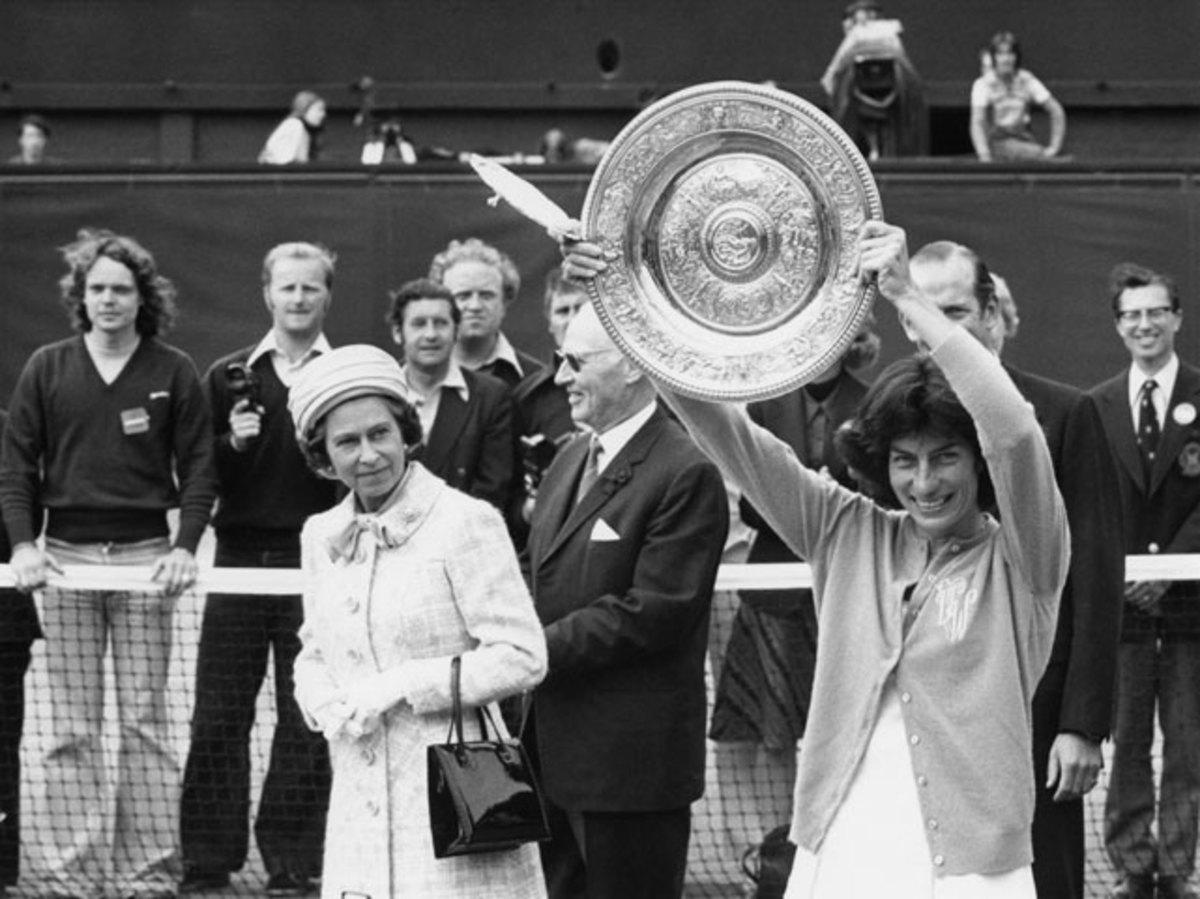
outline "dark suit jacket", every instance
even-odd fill
[[[2,588],[0,592],[0,642],[11,643],[28,643],[42,636],[35,604],[31,596],[10,588]],[[11,545],[4,527],[0,523],[0,562],[8,562],[11,557]],[[7,413],[0,409],[0,432],[7,423]],[[40,531],[40,510],[36,519]]]
[[[532,590],[549,648],[549,674],[534,694],[537,745],[546,793],[556,805],[569,810],[630,812],[682,808],[703,794],[706,702],[703,674],[711,596],[728,526],[727,500],[721,476],[678,425],[658,409],[611,462],[577,507],[573,500],[589,442],[578,438],[560,452],[539,490],[529,542]]]
[[[513,390],[513,397],[517,408],[522,436],[541,434],[554,442],[576,431],[565,389],[556,384],[554,380],[557,372],[558,360],[557,355],[552,364],[526,375]]]
[[[1127,370],[1092,389],[1116,463],[1124,523],[1124,549],[1126,554],[1200,552],[1200,419],[1181,424],[1177,419],[1177,410],[1190,408],[1194,415],[1200,408],[1200,369],[1181,363],[1174,390],[1171,396],[1153,469],[1148,484],[1144,476],[1129,403]],[[1164,639],[1200,639],[1200,581],[1174,582],[1163,598],[1161,632]],[[1127,605],[1123,623],[1123,640],[1152,639],[1159,629],[1153,617]]]
[[[468,395],[465,404],[456,391],[443,389],[434,423],[418,457],[423,465],[455,488],[491,503],[503,513],[507,513],[514,485],[515,437],[513,431],[513,407],[508,388],[496,378],[463,369]]]
[[[1093,399],[1076,388],[1005,366],[1017,389],[1031,404],[1045,435],[1070,525],[1072,554],[1067,582],[1062,593],[1057,627],[1050,660],[1034,698],[1035,706],[1046,705],[1044,719],[1055,724],[1045,736],[1050,742],[1058,732],[1075,732],[1099,739],[1109,733],[1123,594],[1124,570],[1119,496],[1116,487],[1116,472],[1109,454],[1101,451],[1106,439]]]

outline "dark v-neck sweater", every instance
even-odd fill
[[[260,435],[242,451],[234,450],[230,440],[229,412],[236,399],[230,393],[225,372],[229,362],[246,362],[254,349],[252,345],[219,360],[208,371],[204,381],[211,402],[215,439],[215,455],[219,486],[219,502],[213,522],[219,541],[231,541],[260,548],[299,550],[299,533],[307,517],[332,507],[339,499],[338,483],[318,476],[308,467],[297,445],[293,421],[287,409],[288,389],[279,379],[269,354],[260,355],[253,367],[259,386],[258,400],[264,409]]]
[[[32,511],[40,503],[48,512],[46,535],[73,542],[129,542],[167,535],[166,511],[178,505],[181,519],[175,545],[193,552],[209,519],[215,494],[210,417],[193,362],[185,353],[154,338],[143,338],[112,384],[104,383],[80,335],[39,348],[29,359],[12,396],[9,421],[0,452],[0,496],[4,521],[13,544],[34,540],[41,528]]]

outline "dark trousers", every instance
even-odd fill
[[[1200,643],[1164,640],[1123,643],[1119,648],[1117,695],[1112,767],[1105,809],[1105,847],[1117,872],[1128,875],[1190,876],[1194,868],[1200,800]],[[1156,701],[1162,734],[1162,772],[1157,805],[1151,759]],[[1150,830],[1157,816],[1157,839]]]
[[[298,632],[304,614],[300,596],[211,594],[207,601],[199,648],[191,741],[182,794],[181,839],[184,864],[204,872],[234,872],[244,864],[248,848],[250,769],[250,738],[257,696],[266,674],[269,654],[273,653],[277,720],[255,825],[255,838],[269,876],[286,871],[302,878],[320,875],[330,780],[328,749],[323,735],[309,730],[294,699],[293,664],[300,647]],[[299,565],[299,550],[261,550],[223,545],[219,540],[216,555],[217,567],[295,568]]]
[[[1032,865],[1037,895],[1041,899],[1084,899],[1084,808],[1082,799],[1056,803],[1053,798],[1057,786],[1047,789],[1046,783],[1050,752],[1058,731],[1066,669],[1065,663],[1051,663],[1035,693],[1032,708],[1033,740],[1033,756],[1036,787],[1036,801],[1032,832],[1034,860]]]
[[[20,838],[19,833],[20,811],[20,767],[19,750],[24,718],[24,677],[29,666],[31,641],[0,642],[0,812],[6,816],[0,824],[0,887],[15,884],[19,873]]]
[[[691,822],[690,807],[680,809],[642,812],[564,812],[556,808],[551,815],[552,841],[542,844],[542,860],[550,899],[677,899],[682,895]],[[582,892],[577,888],[581,879],[584,885]]]

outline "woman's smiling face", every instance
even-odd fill
[[[975,532],[981,510],[979,503],[979,471],[981,462],[973,449],[960,439],[933,432],[920,432],[895,439],[891,444],[888,463],[890,484],[902,507],[909,512],[920,531],[932,541],[939,542],[955,537],[967,537]]]

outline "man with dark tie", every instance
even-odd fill
[[[559,452],[539,489],[528,545],[532,593],[547,639],[550,672],[534,694],[531,743],[535,746],[552,818],[553,841],[543,845],[543,860],[551,899],[668,899],[681,896],[690,827],[690,804],[704,792],[706,691],[703,676],[711,597],[729,520],[726,494],[720,475],[681,428],[657,406],[652,381],[621,354],[589,305],[583,307],[568,327],[557,378],[568,394],[573,421],[588,430]]]
[[[1166,899],[1196,896],[1187,884],[1194,868],[1200,795],[1200,588],[1199,582],[1142,581],[1126,583],[1122,638],[1119,653],[1113,760],[1105,811],[1105,846],[1119,878],[1110,895],[1119,899],[1151,899],[1154,895]],[[1123,510],[1126,554],[1200,553],[1200,370],[1180,361],[1173,346],[1183,318],[1176,286],[1169,277],[1128,262],[1114,268],[1110,281],[1116,329],[1132,358],[1128,369],[1093,389],[1116,461]],[[1162,769],[1157,821],[1151,749],[1155,736],[1155,703],[1162,734]]]
[[[508,513],[516,484],[512,401],[506,384],[488,374],[463,368],[453,355],[462,315],[449,289],[428,279],[416,279],[393,291],[387,320],[404,357],[403,371],[408,397],[420,416],[424,440],[417,457],[424,466],[455,488],[494,505],[503,513]]]
[[[1069,578],[1060,598],[1059,616],[1049,662],[1032,700],[1033,755],[1037,789],[1032,835],[1034,851],[1033,873],[1038,894],[1063,899],[1082,899],[1084,892],[1084,795],[1096,786],[1102,762],[1100,743],[1108,735],[1112,708],[1123,571],[1114,465],[1103,450],[1105,441],[1094,401],[1080,390],[1006,365],[1005,370],[1021,394],[1033,407],[1051,453],[1056,480],[1066,505],[1071,530],[1071,558]],[[936,241],[921,248],[911,259],[912,280],[948,316],[998,356],[1002,349],[1003,313],[991,272],[975,250],[952,241]]]

